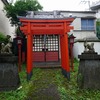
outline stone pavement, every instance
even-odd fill
[[[30,95],[27,99],[28,100],[60,100],[60,98],[59,94],[57,90],[57,87],[53,84],[48,85],[46,88],[42,88],[41,90],[41,88]]]
[[[61,100],[60,97],[60,96],[59,92],[57,88],[58,88],[56,82],[55,83],[56,79],[55,81],[56,75],[56,69],[52,70],[54,69],[41,69],[45,71],[42,73],[41,72],[41,76],[36,77],[38,78],[32,81],[33,82],[33,86],[31,87],[27,97],[25,100]]]

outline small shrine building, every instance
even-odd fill
[[[59,11],[54,11],[48,12],[44,11],[38,12],[28,11],[27,15],[25,16],[18,16],[19,20],[21,23],[20,30],[26,35],[27,39],[27,78],[29,81],[32,75],[32,70],[34,67],[34,63],[32,62],[49,62],[51,61],[56,62],[60,60],[61,58],[61,62],[62,70],[63,74],[69,79],[70,79],[70,71],[69,58],[68,41],[68,32],[74,28],[71,25],[72,21],[73,23],[74,18],[72,17],[65,16],[61,15]]]

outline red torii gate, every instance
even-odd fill
[[[33,18],[21,17],[22,16],[18,17],[20,21],[22,24],[22,26],[20,26],[21,31],[27,36],[27,78],[29,81],[32,75],[32,71],[33,65],[32,56],[34,52],[32,51],[33,47],[33,35],[39,35],[43,34],[41,35],[48,34],[56,34],[60,35],[60,41],[61,55],[61,59],[62,71],[65,76],[69,79],[70,79],[70,71],[69,58],[68,43],[68,34],[66,33],[70,32],[71,29],[73,29],[73,27],[69,25],[73,22],[74,18],[70,17],[66,18],[62,18],[50,19],[37,19]]]

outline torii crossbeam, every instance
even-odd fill
[[[48,14],[45,14],[46,16],[45,18],[41,18],[39,12],[37,13],[39,14],[34,14],[31,12],[32,13],[28,16],[20,16],[18,17],[20,21],[22,24],[22,26],[20,26],[20,30],[27,36],[27,78],[29,81],[32,75],[32,70],[34,66],[33,67],[32,55],[34,52],[32,51],[33,45],[33,35],[42,35],[40,34],[45,35],[56,34],[60,35],[60,45],[61,55],[61,59],[62,71],[65,76],[69,79],[70,79],[70,70],[69,59],[68,42],[68,34],[66,33],[70,32],[71,29],[73,29],[73,27],[69,25],[73,22],[74,18],[70,17],[62,18],[64,17],[57,17],[61,15],[56,14],[56,18],[55,16],[55,12],[53,12],[52,17],[53,15],[52,19]],[[50,17],[47,18],[47,15],[48,16]],[[34,15],[31,15],[32,14]]]

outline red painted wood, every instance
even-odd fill
[[[44,52],[33,52],[33,61],[36,62],[36,61],[40,62],[44,62],[45,60],[45,56]]]
[[[22,52],[22,62],[25,62],[25,52]]]
[[[21,56],[21,44],[19,44],[18,47],[18,67],[19,73],[21,70],[21,63],[22,65]]]
[[[58,61],[59,57],[58,59],[58,52],[54,51],[56,52],[51,51],[53,52],[46,52],[46,61]]]
[[[41,35],[45,34],[49,35],[56,34],[60,34],[64,31],[59,29],[58,30],[56,29],[50,29],[52,30],[48,29],[41,29],[35,30],[35,29],[31,31],[32,34],[37,35]]]
[[[67,32],[69,32],[71,28],[72,29],[74,28],[71,26],[69,26],[70,24],[74,19],[75,18],[62,19],[52,20],[54,19],[50,20],[44,20],[46,19],[42,20],[36,20],[32,19],[34,20],[28,19],[23,19],[25,18],[22,19],[21,17],[20,21],[24,24],[19,28],[25,33],[23,34],[27,34],[25,35],[29,34],[28,29],[28,27],[27,27],[30,22],[30,26],[31,34],[38,34],[36,35],[41,34],[63,34],[64,26],[64,21],[66,24],[66,28],[67,26],[66,31]]]
[[[23,26],[19,28],[22,30],[28,30],[28,27],[27,26]]]
[[[32,70],[32,62],[33,64],[32,59],[32,52],[33,54],[32,49],[32,41],[33,39],[31,35],[27,35],[27,73],[30,74]]]
[[[51,22],[56,23],[60,23],[67,22],[69,24],[75,19],[73,18],[60,19],[56,19],[58,20],[54,19],[47,19],[49,20],[41,19],[37,19],[39,20],[25,18],[20,18],[20,21],[23,23],[31,22],[32,23],[41,23],[39,24],[44,23],[50,23],[48,22],[53,23]]]
[[[33,61],[35,62],[39,62],[52,61],[58,61],[59,57],[58,59],[58,52],[54,51],[50,52],[51,51],[47,52],[34,52],[33,55]]]
[[[70,72],[69,60],[68,45],[68,36],[67,34],[72,28],[73,27],[69,26],[74,19],[75,18],[60,19],[54,20],[56,19],[47,19],[49,20],[42,19],[38,20],[25,18],[20,18],[20,20],[22,23],[24,25],[19,28],[25,33],[23,34],[27,35],[27,73],[30,73],[32,70],[32,65],[33,59],[35,59],[34,57],[32,60],[32,55],[34,55],[32,51],[32,46],[33,48],[32,43],[33,45],[32,38],[34,34],[39,34],[40,36],[40,33],[45,34],[60,34],[61,40],[60,44],[61,46],[61,55],[62,67],[68,72]],[[49,61],[50,59],[51,61],[51,57],[48,53],[47,60]],[[31,25],[35,24],[33,25],[41,24],[39,25],[43,24],[42,26],[38,26],[34,27]],[[54,59],[55,61],[56,57],[55,55],[52,59]],[[62,34],[62,38],[61,36]]]
[[[62,35],[60,35],[60,46],[61,58],[61,64],[63,69],[64,67],[64,52],[63,45],[64,47],[63,42],[64,42],[63,39],[64,36]]]
[[[62,60],[62,63],[63,67],[62,65],[63,69],[64,69],[68,72],[70,72],[69,58],[68,44],[68,34],[65,34],[67,30],[66,27],[66,23],[64,23],[64,33],[61,39],[61,44],[62,48],[61,46],[62,52],[61,50],[62,54],[61,56]]]
[[[48,22],[50,23],[31,23],[31,28],[34,27],[35,29],[41,27],[39,28],[44,28],[49,27],[50,28],[54,28],[58,27],[63,28],[64,24],[63,26],[63,23],[54,23]]]
[[[71,72],[70,71],[69,58],[69,53],[68,48],[69,47],[65,46],[63,47],[64,51],[64,58],[63,56],[64,60],[64,68],[67,72]],[[68,38],[67,34],[65,34],[63,40],[66,46],[67,45],[68,45]]]

